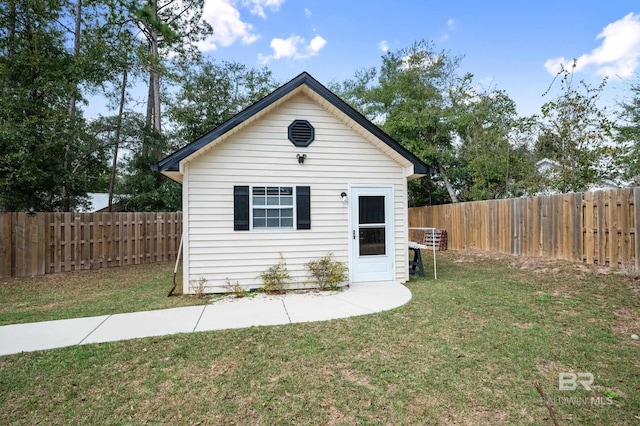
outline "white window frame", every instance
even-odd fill
[[[267,231],[296,230],[297,207],[296,192],[296,185],[292,184],[261,184],[257,185],[249,185],[249,229],[252,231]],[[254,227],[254,208],[279,210],[291,208],[292,210],[292,226],[288,227],[278,226],[280,227],[271,227],[267,226],[263,227]],[[272,187],[283,188],[291,188],[292,192],[292,205],[286,205],[270,206],[266,204],[264,205],[258,205],[254,206],[254,188],[265,188],[265,197],[267,197],[268,188],[274,188]]]

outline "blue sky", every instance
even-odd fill
[[[637,1],[617,0],[513,1],[479,0],[420,1],[296,0],[205,0],[205,17],[214,28],[215,35],[200,45],[202,51],[219,60],[233,60],[255,67],[267,66],[282,83],[305,71],[309,72],[323,84],[352,78],[358,68],[379,66],[385,49],[397,50],[421,39],[432,40],[438,48],[464,57],[460,71],[473,73],[480,85],[504,90],[515,100],[521,115],[537,114],[545,100],[542,96],[552,80],[559,63],[579,58],[577,77],[593,84],[599,83],[604,75],[610,75],[606,100],[611,103],[620,97],[629,81],[636,81],[640,56],[640,5]]]

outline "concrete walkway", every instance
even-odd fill
[[[390,282],[352,284],[346,291],[328,295],[322,293],[290,294],[276,296],[260,295],[253,298],[225,299],[207,305],[62,320],[0,326],[0,356],[4,355],[84,344],[115,341],[180,333],[328,320],[368,314],[392,309],[408,302],[411,298],[411,293],[404,285]]]

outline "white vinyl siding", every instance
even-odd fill
[[[349,202],[343,202],[340,193],[348,191],[349,184],[366,185],[394,185],[395,256],[396,281],[407,281],[407,188],[405,168],[316,102],[300,94],[233,135],[207,152],[184,165],[184,221],[189,254],[185,259],[184,284],[186,292],[190,281],[207,280],[208,291],[224,291],[225,280],[238,281],[248,289],[262,286],[258,274],[277,263],[282,252],[293,281],[301,286],[307,279],[304,264],[332,252],[335,258],[349,264]],[[250,231],[233,231],[233,188],[238,185],[292,187],[303,185],[311,187],[311,230],[265,229]],[[315,138],[309,147],[296,147],[288,140],[287,127],[296,119],[308,120],[315,129]],[[304,164],[298,164],[296,154],[307,154]]]

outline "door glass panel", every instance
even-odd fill
[[[359,224],[381,224],[385,223],[385,196],[358,196],[359,204]]]
[[[380,196],[358,196],[359,248],[359,256],[386,255],[385,222],[385,195]]]
[[[385,241],[385,227],[373,227],[369,228],[360,228],[359,235],[359,247],[361,256],[378,255],[382,255],[386,254]]]

